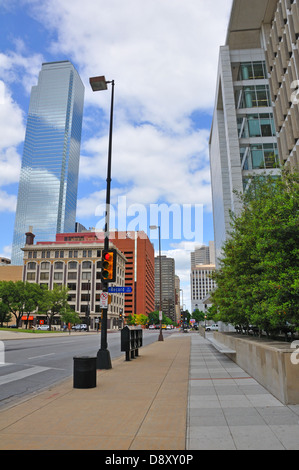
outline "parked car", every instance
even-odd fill
[[[72,328],[73,330],[78,331],[83,331],[85,330],[86,332],[87,328],[87,325],[85,324],[77,324],[79,325],[74,325]]]
[[[49,325],[38,325],[36,329],[39,330],[45,330],[43,331],[49,330]]]
[[[218,331],[218,324],[214,324],[206,326],[206,329],[204,330],[209,331]]]
[[[156,329],[155,325],[149,325],[149,329]]]

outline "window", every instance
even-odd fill
[[[40,280],[49,280],[49,273],[47,272],[42,272],[40,275]]]
[[[36,274],[35,272],[28,272],[27,275],[27,279],[28,281],[33,280],[35,280]]]
[[[56,270],[62,270],[64,266],[64,263],[62,262],[55,262],[54,267]]]
[[[36,263],[34,262],[29,262],[27,265],[27,269],[34,270],[36,269]]]
[[[236,105],[237,109],[251,108],[264,107],[271,107],[271,100],[270,93],[268,85],[257,85],[255,86],[249,86],[238,88],[237,87],[235,95]]]
[[[91,273],[89,272],[82,272],[82,280],[90,280],[91,276]]]
[[[41,265],[41,270],[48,270],[50,267],[50,263],[48,262],[42,262]]]
[[[77,269],[77,264],[79,263],[72,261],[68,263],[68,269]]]
[[[246,116],[241,116],[237,118],[238,126],[239,138],[262,137],[268,137],[275,136],[275,126],[273,116],[272,114],[250,114]]]
[[[89,261],[84,261],[82,264],[82,269],[91,269],[92,265],[93,264]]]
[[[239,71],[238,80],[254,80],[263,79],[267,78],[267,74],[266,69],[265,62],[260,61],[258,62],[249,62],[241,63],[240,66]]]
[[[68,272],[68,280],[72,280],[77,279],[77,272]]]
[[[256,144],[250,146],[244,147],[240,147],[240,156],[241,160],[242,170],[262,169],[269,168],[278,168],[278,150],[276,144]]]
[[[63,278],[63,273],[61,272],[55,272],[54,275],[54,280],[62,280]]]

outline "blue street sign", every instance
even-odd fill
[[[132,287],[127,286],[121,287],[117,287],[113,286],[115,287],[108,287],[108,292],[111,293],[132,293]]]

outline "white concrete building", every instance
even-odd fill
[[[221,249],[230,229],[230,210],[237,214],[241,207],[239,200],[234,191],[244,192],[252,177],[265,173],[279,174],[279,159],[269,79],[266,62],[265,50],[262,46],[262,31],[261,26],[263,21],[270,22],[272,17],[273,8],[278,1],[264,0],[234,0],[228,30],[226,44],[220,48],[216,90],[215,106],[212,127],[210,137],[210,161],[212,188],[216,266],[221,255]]]

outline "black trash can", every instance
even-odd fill
[[[97,357],[88,357],[84,356],[82,357],[74,357],[74,369],[73,384],[74,388],[81,389],[87,389],[96,387],[96,365]]]

